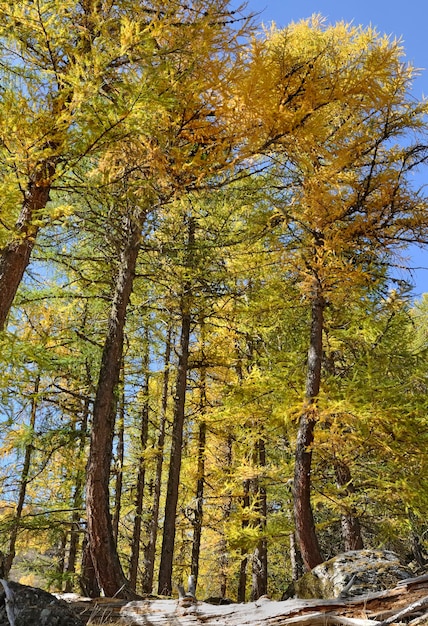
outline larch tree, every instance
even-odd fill
[[[228,168],[234,156],[230,148],[235,131],[230,125],[231,119],[226,114],[230,106],[222,90],[228,87],[221,74],[232,71],[241,32],[233,26],[227,2],[218,0],[207,9],[206,3],[177,4],[168,12],[139,9],[141,16],[140,28],[146,35],[142,40],[138,27],[130,31],[136,48],[143,46],[145,54],[127,86],[140,104],[126,120],[127,138],[111,148],[100,163],[100,178],[105,184],[126,181],[126,189],[118,198],[117,210],[121,207],[123,219],[119,259],[112,287],[111,304],[94,405],[86,488],[89,542],[99,583],[107,595],[131,595],[115,546],[109,502],[109,478],[116,409],[115,396],[122,356],[127,308],[131,297],[145,219],[150,212],[199,187],[215,174]],[[183,327],[183,342],[190,330]],[[185,309],[183,320],[187,320],[188,314]],[[180,416],[183,407],[177,405]]]
[[[0,328],[4,328],[9,310],[28,264],[39,232],[61,216],[61,208],[50,211],[47,203],[54,199],[58,188],[64,189],[69,183],[66,179],[74,165],[118,136],[121,123],[135,104],[135,94],[127,99],[123,87],[125,71],[133,65],[143,46],[137,52],[134,22],[146,25],[147,13],[142,21],[140,9],[125,2],[99,2],[95,0],[40,1],[15,3],[6,0],[0,3],[0,44],[2,83],[2,98],[0,118],[2,177],[2,194],[7,200],[4,205],[1,224],[0,255]],[[118,83],[122,85],[122,99],[115,98]]]
[[[291,41],[299,35],[299,46],[318,49],[313,89],[318,81],[321,91],[328,85],[342,91],[342,95],[326,104],[296,132],[294,150],[272,151],[279,175],[272,201],[282,214],[284,223],[285,263],[288,271],[294,272],[310,310],[305,405],[300,418],[295,451],[294,498],[295,522],[305,566],[310,569],[322,561],[310,502],[312,453],[318,412],[317,404],[322,378],[324,318],[326,306],[340,306],[354,289],[364,284],[371,288],[377,276],[382,276],[395,250],[412,241],[425,241],[427,202],[410,184],[410,173],[426,159],[426,148],[412,138],[423,129],[426,105],[414,101],[408,94],[414,70],[402,62],[402,50],[399,42],[381,36],[375,31],[341,24],[326,28],[315,21],[307,31],[308,23],[304,22],[285,31],[273,33],[270,42],[273,56],[289,51]]]

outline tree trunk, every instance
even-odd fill
[[[311,478],[312,446],[314,439],[314,430],[316,422],[316,400],[320,389],[323,340],[324,309],[325,303],[318,285],[316,285],[311,308],[311,323],[310,342],[308,354],[305,407],[300,419],[296,443],[294,481],[293,495],[294,499],[294,517],[301,555],[306,569],[310,570],[323,561],[316,534],[311,502]]]
[[[165,354],[161,408],[161,412],[156,452],[157,456],[153,494],[153,501],[151,514],[148,529],[148,541],[145,547],[144,554],[144,568],[142,586],[143,593],[151,594],[153,586],[155,558],[160,504],[160,497],[162,482],[163,456],[165,437],[166,418],[169,389],[169,381],[171,350],[171,327],[169,327],[167,333]]]
[[[191,575],[194,575],[195,588],[198,580],[199,568],[200,548],[201,544],[203,517],[203,504],[205,477],[205,457],[206,435],[206,422],[202,421],[199,426],[198,447],[198,464],[197,475],[196,498],[196,504],[194,513],[193,528],[193,534],[191,560]]]
[[[53,177],[55,173],[56,162],[54,158],[44,160],[34,169],[25,192],[20,214],[15,226],[13,239],[1,250],[0,263],[0,331],[4,329],[8,314],[25,271],[28,265],[38,232],[40,227],[34,223],[34,217],[44,209],[48,201]]]
[[[243,556],[240,565],[238,585],[237,596],[237,602],[246,602],[246,596],[247,574],[248,556]],[[242,505],[244,516],[242,522],[242,528],[246,528],[248,526],[249,522],[248,518],[245,515],[245,510],[250,508],[250,494],[249,496],[250,480],[245,480],[243,484],[244,496],[243,494]],[[242,555],[246,554],[246,550],[243,548],[241,549]]]
[[[303,565],[302,560],[297,544],[296,537],[296,533],[294,532],[290,534],[289,542],[290,550],[290,558],[292,577],[293,582],[298,580],[303,574]]]
[[[220,588],[220,595],[222,598],[226,598],[228,590],[229,578],[229,553],[225,537],[223,536],[220,542],[219,553],[220,551],[219,564]],[[233,453],[233,441],[232,434],[228,432],[227,441],[227,450],[225,462],[225,468],[229,477],[231,473]],[[222,508],[223,512],[223,519],[222,526],[227,527],[231,515],[233,504],[232,494],[229,493],[225,504]]]
[[[191,560],[191,574],[193,578],[196,590],[198,580],[200,553],[203,519],[203,504],[205,481],[205,468],[206,438],[207,426],[204,418],[205,416],[207,403],[206,388],[206,367],[203,361],[200,369],[199,392],[200,396],[199,401],[199,419],[201,420],[199,424],[197,466],[196,501],[193,524],[193,534]],[[205,332],[203,318],[200,323],[201,341],[201,354],[203,359],[205,340]]]
[[[186,280],[183,286],[181,301],[181,322],[180,343],[175,395],[170,460],[164,518],[163,536],[158,584],[158,594],[168,595],[172,594],[172,572],[176,525],[176,519],[182,455],[182,447],[188,367],[191,320],[191,308],[192,288],[190,280]],[[193,252],[195,237],[195,221],[191,215],[188,219],[188,230],[187,251],[185,264],[187,268],[191,268],[193,261]]]
[[[4,560],[4,577],[7,578],[13,563],[15,556],[16,543],[23,511],[29,479],[30,466],[34,448],[33,443],[28,443],[25,448],[24,461],[21,476],[18,498],[15,515],[10,531],[8,552]],[[37,395],[39,391],[40,379],[40,375],[37,375],[34,385],[33,396],[31,402],[31,407],[29,427],[33,437],[36,422],[37,404]]]
[[[82,554],[81,573],[79,581],[82,594],[86,597],[93,598],[99,598],[101,591],[97,579],[87,536],[85,534],[82,547]]]
[[[68,558],[66,571],[67,577],[65,585],[65,592],[73,592],[73,582],[72,578],[75,573],[76,569],[77,554],[79,546],[79,540],[81,533],[81,521],[84,496],[83,497],[84,477],[83,471],[79,466],[75,479],[75,484],[73,498],[73,511],[71,521],[71,526]],[[85,452],[89,413],[89,397],[84,402],[79,441],[78,458],[80,462]]]
[[[131,588],[136,590],[140,550],[142,519],[146,466],[145,455],[148,437],[149,407],[149,402],[148,398],[149,392],[149,342],[148,333],[146,327],[146,352],[143,365],[145,369],[143,391],[144,389],[144,401],[141,414],[140,443],[140,450],[138,466],[138,471],[136,487],[134,524],[132,541],[129,574]]]
[[[342,513],[341,518],[341,525],[343,542],[345,551],[360,550],[364,548],[361,532],[361,527],[354,508],[353,507]],[[355,492],[350,471],[348,465],[340,461],[335,461],[334,465],[337,483],[338,487],[345,491],[345,495],[351,495]]]
[[[128,598],[134,596],[124,575],[116,549],[109,503],[109,487],[116,408],[115,395],[118,386],[122,357],[126,312],[132,289],[140,243],[141,217],[130,216],[125,225],[125,241],[121,256],[109,318],[107,334],[104,345],[97,389],[94,405],[86,488],[87,500],[88,536],[94,565],[98,581],[106,596]]]
[[[265,535],[267,519],[267,494],[265,486],[261,485],[259,478],[256,483],[256,491],[255,495],[256,501],[255,509],[258,514],[258,519],[257,524],[259,528],[261,535],[253,555],[252,564],[252,581],[251,600],[254,601],[263,595],[266,595],[268,590],[268,556],[267,539]],[[256,447],[256,456],[259,467],[266,467],[266,451],[264,439],[260,438],[257,442]]]
[[[121,510],[123,483],[124,446],[124,434],[125,412],[125,395],[123,381],[121,385],[120,400],[116,432],[117,441],[116,448],[116,460],[114,466],[115,479],[114,498],[113,527],[113,533],[116,546],[118,541],[120,516],[121,514]],[[122,366],[122,373],[123,371],[123,364]]]
[[[164,595],[172,595],[172,577],[173,557],[175,541],[176,519],[182,455],[182,447],[187,379],[191,320],[190,310],[183,309],[182,314],[182,320],[180,342],[180,349],[177,374],[176,392],[174,400],[174,410],[170,461],[165,508],[162,546],[158,585],[158,593]]]

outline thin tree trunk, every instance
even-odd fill
[[[138,471],[136,487],[134,524],[132,537],[129,575],[131,588],[136,590],[140,550],[142,522],[143,503],[145,484],[145,478],[146,468],[145,455],[148,437],[149,407],[149,342],[148,333],[146,327],[146,352],[143,365],[145,369],[143,391],[144,389],[144,401],[141,414],[140,443],[140,450],[138,466]]]
[[[175,544],[176,516],[179,489],[182,453],[183,431],[184,424],[190,338],[191,320],[191,298],[192,294],[191,281],[187,279],[183,286],[183,291],[181,301],[181,322],[180,343],[175,395],[170,460],[164,518],[163,536],[158,584],[158,594],[171,595],[172,591],[172,575],[174,548]],[[186,267],[191,268],[193,260],[193,251],[195,236],[195,221],[191,215],[188,221],[188,234]]]
[[[82,546],[82,554],[81,573],[79,581],[82,594],[86,597],[93,598],[97,598],[100,596],[101,590],[98,583],[90,549],[87,535],[85,535]]]
[[[125,234],[126,238],[120,261],[110,313],[107,334],[104,345],[98,383],[94,405],[86,488],[87,498],[88,536],[94,565],[98,581],[106,596],[128,598],[135,596],[130,588],[124,575],[115,544],[110,507],[109,487],[116,408],[115,395],[119,380],[122,359],[125,321],[127,308],[131,294],[140,244],[141,217],[131,216],[125,225]]]
[[[206,435],[206,422],[202,421],[199,426],[198,447],[198,461],[196,495],[196,504],[194,513],[193,528],[193,534],[191,558],[191,574],[194,578],[196,589],[199,572],[199,563],[202,532],[203,518],[203,506],[205,475],[205,457]]]
[[[229,580],[228,571],[229,562],[227,544],[225,538],[222,538],[220,545],[220,594],[223,599],[227,596],[228,584]],[[233,444],[232,436],[229,432],[227,439],[227,449],[226,462],[225,464],[230,476],[232,466]],[[231,515],[233,503],[232,495],[229,493],[224,509],[223,524],[226,528]]]
[[[345,551],[358,550],[363,549],[364,546],[361,533],[361,527],[355,510],[352,508],[341,514],[341,521],[342,535]],[[337,483],[338,487],[345,491],[346,496],[355,493],[350,471],[348,465],[343,462],[336,461],[334,465]]]
[[[159,514],[160,502],[160,497],[162,482],[163,457],[169,388],[169,382],[171,351],[171,340],[172,330],[169,326],[167,333],[165,352],[161,410],[159,429],[156,452],[157,456],[154,485],[152,510],[148,528],[148,541],[145,547],[144,554],[144,568],[142,586],[143,593],[151,594],[153,587],[154,571]]]
[[[290,551],[290,558],[292,577],[293,582],[299,579],[303,574],[303,565],[302,560],[297,543],[296,538],[296,533],[292,532],[289,539]]]
[[[246,602],[247,573],[248,557],[244,555],[240,563],[237,597],[237,602]],[[244,494],[242,500],[242,504],[244,515],[242,522],[242,528],[246,528],[249,524],[249,521],[247,517],[245,517],[245,510],[250,508],[250,497],[249,493],[250,485],[250,480],[245,480],[243,484]],[[242,554],[246,554],[245,548],[242,548]]]
[[[175,397],[170,460],[165,508],[162,546],[158,585],[158,593],[164,595],[172,595],[172,577],[173,557],[175,541],[176,519],[182,455],[182,448],[188,366],[190,330],[191,324],[191,316],[189,311],[183,310],[180,341],[180,349],[178,365]]]
[[[193,534],[191,558],[191,574],[193,577],[195,590],[198,582],[200,554],[203,520],[203,505],[205,481],[205,470],[206,438],[207,426],[204,417],[206,410],[207,401],[206,390],[206,368],[205,363],[202,363],[200,370],[199,392],[200,396],[199,401],[199,419],[201,420],[199,424],[197,466],[196,503],[194,514],[193,527]],[[202,318],[200,323],[201,341],[201,349],[202,359],[204,353],[205,335],[204,322]]]
[[[68,538],[67,536],[68,534],[66,530],[61,531],[61,539],[58,554],[57,573],[58,571],[57,591],[62,592],[63,590],[63,577],[65,570],[65,563],[66,549]]]
[[[13,239],[1,250],[0,261],[0,331],[4,329],[8,315],[17,291],[29,262],[39,229],[35,219],[46,206],[49,200],[49,194],[56,167],[56,160],[52,158],[43,160],[34,170],[29,180],[28,185],[25,191],[20,214],[15,226]]]
[[[116,458],[114,471],[115,475],[114,504],[113,521],[113,533],[116,546],[118,541],[120,516],[121,516],[121,509],[123,485],[124,446],[124,434],[125,412],[125,396],[124,385],[122,381],[118,415],[116,433],[117,440],[116,449]],[[123,371],[123,364],[122,366],[122,373]]]
[[[25,448],[24,461],[21,476],[18,498],[14,519],[10,531],[8,552],[4,560],[4,577],[7,578],[12,566],[15,556],[16,542],[21,522],[23,509],[24,506],[29,478],[30,468],[34,447],[32,443],[28,443]],[[40,375],[37,375],[34,385],[33,396],[31,402],[31,406],[29,428],[31,433],[34,433],[36,421],[37,408],[38,402],[37,395],[39,391],[40,379]]]
[[[267,539],[265,535],[267,519],[267,494],[265,486],[260,485],[260,480],[256,481],[256,504],[255,508],[258,514],[258,525],[261,535],[253,555],[252,564],[252,581],[251,600],[254,601],[263,595],[266,595],[268,590],[268,558]],[[257,442],[256,447],[256,456],[259,467],[266,467],[266,450],[264,438],[260,438]]]
[[[297,437],[295,456],[294,487],[293,491],[294,503],[294,517],[301,555],[306,569],[310,570],[323,561],[316,534],[311,502],[311,480],[312,446],[314,439],[314,430],[316,422],[316,400],[320,390],[323,341],[324,308],[325,302],[316,283],[311,310],[311,325],[310,342],[308,354],[305,407],[300,419]]]
[[[67,577],[65,585],[65,592],[73,592],[73,583],[72,578],[76,571],[77,554],[79,546],[79,540],[81,533],[81,521],[84,497],[83,493],[84,481],[84,472],[79,468],[76,475],[73,498],[73,510],[71,524],[69,551],[66,571]],[[89,399],[87,398],[84,402],[80,433],[78,456],[79,461],[82,459],[85,452],[89,413]]]

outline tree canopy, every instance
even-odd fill
[[[409,281],[395,270],[410,243],[426,244],[428,203],[414,176],[427,162],[427,105],[410,94],[415,71],[406,61],[401,43],[374,30],[343,23],[329,25],[319,16],[280,28],[258,29],[255,18],[221,0],[140,4],[132,0],[41,0],[16,3],[0,0],[1,141],[0,292],[1,360],[0,463],[0,548],[5,554],[6,573],[22,580],[85,594],[130,597],[156,590],[170,596],[190,573],[202,595],[245,600],[268,592],[280,597],[298,574],[342,550],[386,546],[420,567],[427,563],[426,416],[426,301],[412,302]]]

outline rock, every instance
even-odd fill
[[[65,601],[59,599],[44,590],[24,585],[11,581],[0,583],[0,626],[10,626],[10,622],[8,615],[12,610],[15,626],[83,626],[84,623],[75,615]]]
[[[233,600],[227,598],[214,596],[210,596],[204,600],[204,602],[210,604],[218,606],[234,604]]]
[[[355,596],[391,588],[397,585],[399,581],[413,576],[413,572],[407,567],[401,564],[397,555],[391,551],[373,550],[368,549],[347,552],[339,555],[315,567],[312,571],[307,573],[294,583],[296,596],[300,598],[317,598],[322,599]]]

